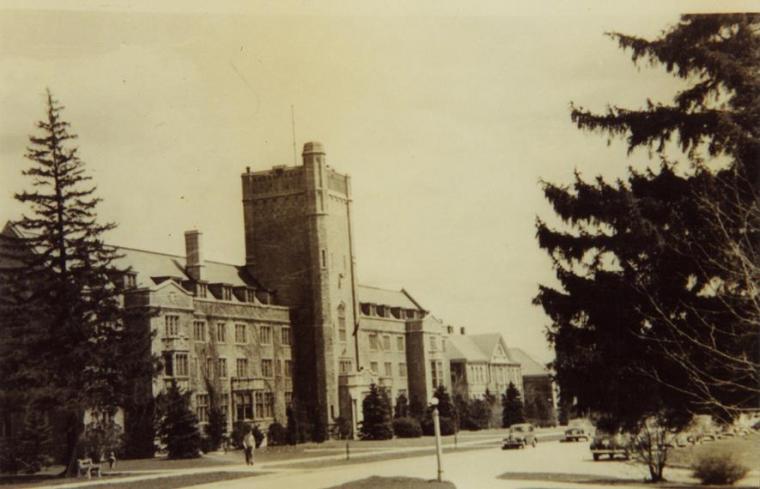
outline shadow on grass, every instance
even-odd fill
[[[440,482],[433,480],[429,480],[405,477],[386,477],[374,476],[370,478],[349,482],[329,489],[457,489],[453,483],[446,481]]]
[[[718,488],[747,489],[751,487],[742,485],[732,486],[705,486],[692,482],[671,482],[665,481],[657,483],[652,483],[645,480],[636,480],[602,476],[591,474],[565,473],[530,473],[508,472],[498,476],[498,479],[509,480],[551,482],[597,485],[606,487],[615,486],[625,487],[626,486],[635,486],[650,485],[654,488],[661,489],[689,489]],[[538,487],[530,489],[540,489]]]

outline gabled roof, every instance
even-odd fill
[[[449,336],[447,339],[447,357],[453,361],[465,361],[470,363],[481,362],[487,362],[489,359],[477,345],[473,342],[471,337],[466,335],[459,336]]]
[[[119,268],[131,267],[132,271],[137,272],[137,284],[141,287],[153,287],[157,282],[152,277],[174,277],[184,280],[190,280],[185,271],[185,257],[177,255],[141,250],[123,247],[117,247],[118,253],[123,256],[114,263]],[[257,281],[246,271],[245,267],[224,263],[206,260],[202,272],[202,280],[209,283],[222,283],[234,286],[248,286],[261,288]]]
[[[518,348],[508,348],[508,355],[515,361],[521,365],[522,375],[525,376],[544,376],[549,375],[549,371],[542,365],[533,359],[526,353],[522,350]]]
[[[360,303],[364,303],[388,306],[389,307],[399,307],[405,309],[412,309],[425,311],[411,296],[405,289],[398,290],[386,289],[372,286],[362,285],[358,285],[357,288],[358,299]]]
[[[138,287],[154,287],[162,281],[153,279],[172,277],[181,280],[190,280],[185,270],[186,261],[184,256],[144,250],[126,247],[113,246],[121,257],[114,261],[115,268],[123,270],[129,268],[135,273]],[[203,262],[202,280],[209,283],[222,283],[234,286],[250,286],[259,289],[263,289],[260,283],[248,273],[245,267],[231,264],[207,260]],[[7,235],[26,236],[19,228],[12,226],[9,221],[1,232]]]

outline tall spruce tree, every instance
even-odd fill
[[[590,183],[577,174],[571,187],[544,183],[544,194],[566,226],[561,229],[552,228],[539,219],[537,234],[540,246],[551,255],[561,288],[542,286],[535,300],[553,321],[547,334],[557,353],[554,367],[563,398],[576,400],[576,408],[612,417],[633,429],[645,416],[666,411],[668,421],[679,425],[693,410],[729,416],[755,407],[760,390],[759,355],[756,340],[760,327],[756,266],[750,273],[737,264],[753,262],[760,236],[757,187],[760,176],[760,78],[760,15],[731,15],[688,15],[653,41],[616,33],[610,34],[623,49],[631,51],[633,61],[659,65],[690,85],[676,94],[672,104],[648,103],[639,110],[613,106],[601,115],[573,105],[571,119],[579,129],[626,137],[629,154],[641,146],[659,154],[663,161],[659,169],[639,171],[630,168],[628,179],[610,183],[600,177]],[[670,157],[673,137],[682,151],[681,162]]]
[[[366,440],[383,440],[393,438],[393,433],[391,421],[391,407],[387,392],[384,388],[378,386],[372,383],[368,394],[364,399],[362,403],[363,420],[360,429],[360,438]]]
[[[31,179],[31,190],[16,193],[16,199],[27,206],[27,213],[4,229],[0,246],[0,283],[3,289],[0,299],[0,390],[5,405],[20,411],[37,410],[65,418],[65,422],[56,425],[64,428],[66,475],[76,474],[76,452],[84,430],[83,420],[86,409],[112,414],[125,400],[132,379],[151,374],[154,365],[150,356],[138,357],[145,350],[132,348],[138,339],[126,330],[119,292],[112,280],[118,255],[114,249],[104,245],[104,235],[115,225],[98,223],[97,206],[100,201],[72,142],[76,137],[62,117],[63,106],[47,91],[47,116],[36,125],[41,133],[30,137],[26,157],[32,164],[22,173]]]
[[[159,434],[168,451],[168,457],[174,459],[195,458],[200,456],[201,446],[201,435],[198,425],[198,419],[190,407],[190,392],[182,392],[174,379],[162,395],[159,402],[161,406],[161,419],[159,427]]]
[[[523,423],[525,420],[523,412],[523,402],[519,391],[511,381],[502,397],[502,427],[506,428],[514,424]]]

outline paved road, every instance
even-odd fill
[[[444,453],[444,479],[452,481],[459,489],[481,489],[488,488],[505,489],[586,487],[560,482],[544,482],[539,474],[545,473],[587,475],[589,479],[604,480],[619,478],[642,482],[647,473],[642,467],[623,462],[592,461],[587,443],[576,443],[542,442],[535,448],[520,450],[503,451],[498,448],[470,451]],[[242,479],[194,487],[208,489],[214,488],[233,489],[244,488],[267,489],[322,489],[374,475],[389,476],[406,476],[433,479],[436,474],[435,458],[431,454],[425,456],[320,469],[302,470],[281,470],[249,479]],[[502,480],[496,478],[506,472],[529,474],[520,476],[526,478],[535,477],[533,481],[517,480]],[[683,480],[687,478],[683,471],[671,471],[665,475],[672,480]],[[266,471],[266,465],[256,470]],[[588,484],[588,487],[602,487]]]

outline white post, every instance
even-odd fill
[[[437,402],[434,402],[433,406],[432,417],[433,415],[434,430],[436,445],[437,471],[437,479],[440,483],[442,480],[442,475],[443,471],[442,466],[442,450],[441,437],[439,416],[439,412],[437,406]]]

